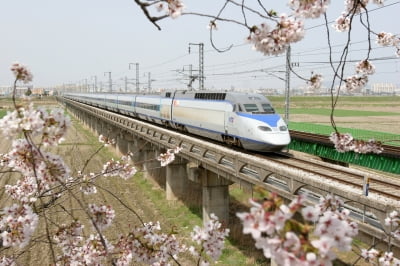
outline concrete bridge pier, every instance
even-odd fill
[[[187,182],[187,177],[186,162],[181,158],[176,158],[174,162],[166,166],[166,200],[173,200],[182,199],[188,197],[184,193],[188,191]],[[190,193],[190,188],[189,191]]]
[[[120,156],[126,155],[128,154],[129,148],[129,140],[128,140],[126,135],[128,135],[121,132],[117,135],[116,144],[116,150],[117,154],[122,155]]]
[[[102,136],[106,135],[103,133],[105,133],[106,123],[102,121],[97,121],[96,126],[96,132],[97,136],[104,135]]]
[[[160,163],[157,159],[157,158],[160,153],[149,143],[150,144],[146,144],[144,149],[142,149],[144,161],[143,165],[144,177],[147,178],[154,178],[158,177],[160,168],[161,168]]]
[[[107,124],[105,128],[106,129],[105,132],[107,133],[103,134],[103,135],[109,138],[110,140],[113,139],[115,140],[115,144],[111,145],[117,152],[119,152],[117,148],[117,144],[119,140],[123,140],[122,139],[120,136],[120,132],[121,132],[120,128],[114,126],[110,124]]]
[[[94,133],[96,132],[96,126],[97,122],[95,117],[90,117],[88,122],[88,126],[91,132]]]
[[[224,178],[218,176],[218,174],[205,169],[201,169],[203,170],[199,172],[202,184],[202,190],[203,220],[203,224],[205,224],[210,220],[210,216],[212,213],[217,216],[224,227],[228,227],[229,223],[229,185],[233,184],[232,182]]]

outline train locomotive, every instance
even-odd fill
[[[157,95],[145,94],[101,93],[64,93],[63,97],[144,120],[182,131],[220,141],[235,146],[254,151],[266,152],[280,150],[290,143],[290,137],[287,125],[281,117],[276,113],[268,99],[260,94],[252,93],[208,91],[176,90],[174,91],[167,91]]]

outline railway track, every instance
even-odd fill
[[[298,131],[290,130],[290,134],[293,139],[296,139],[314,143],[319,143],[328,146],[332,146],[333,148],[333,143],[329,140],[329,136],[318,134],[304,132]],[[395,146],[387,145],[383,144],[382,146],[384,150],[381,154],[383,156],[398,158],[400,159],[400,146]]]
[[[354,171],[354,169],[350,169],[333,165],[313,159],[296,157],[292,154],[280,153],[276,153],[268,157],[269,160],[282,164],[282,167],[289,167],[298,169],[319,176],[328,182],[333,181],[343,185],[343,187],[350,187],[360,191],[360,195],[362,193],[364,184],[367,181],[369,185],[369,194],[373,194],[391,199],[391,200],[400,201],[400,179],[392,178],[394,177],[373,175],[369,173],[364,173],[360,171]]]
[[[261,159],[271,161],[281,165],[282,168],[290,168],[297,169],[310,175],[317,176],[320,180],[333,181],[349,188],[352,188],[362,194],[364,181],[365,176],[369,178],[369,192],[378,196],[388,198],[394,201],[400,201],[400,179],[388,178],[371,174],[364,173],[347,168],[312,159],[305,159],[297,157],[292,154],[284,153],[275,153],[263,154],[245,151],[237,148],[231,149],[241,153],[257,156]],[[327,136],[318,135],[301,132],[290,132],[297,138],[303,138],[314,142],[323,141],[332,145]],[[212,140],[196,136],[196,137],[213,143],[216,145],[222,146],[224,145]],[[398,150],[400,157],[400,150]]]

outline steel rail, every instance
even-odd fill
[[[129,117],[63,98],[64,103],[76,109],[81,113],[86,113],[93,117],[97,118],[117,127],[123,131],[141,138],[160,148],[170,149],[180,145],[181,149],[179,156],[198,166],[216,173],[221,177],[247,187],[260,186],[270,191],[278,193],[281,197],[291,200],[304,188],[313,192],[318,191],[319,195],[331,193],[341,197],[348,204],[356,205],[359,210],[363,210],[374,214],[382,225],[385,217],[393,210],[400,208],[400,201],[391,199],[386,195],[378,195],[378,197],[372,197],[373,192],[368,196],[363,195],[361,189],[354,189],[354,185],[345,185],[335,180],[327,180],[325,174],[310,170],[311,166],[307,167],[298,167],[275,160],[267,156],[261,157],[235,150],[213,143],[154,125]],[[323,162],[318,162],[325,167],[321,172],[330,168],[334,171],[345,171],[350,179],[350,175],[358,175],[374,179],[376,175],[369,173],[365,173],[359,170],[346,168],[337,165],[333,165]],[[380,239],[385,239],[386,235],[383,229],[358,221],[359,230],[370,236]],[[291,188],[296,187],[296,191],[284,187],[285,182]],[[400,246],[400,243],[396,242],[396,246]]]
[[[272,157],[271,160],[275,160],[287,165],[290,167],[297,167],[321,175],[327,180],[334,180],[341,183],[355,187],[362,191],[364,185],[365,175],[362,173],[357,173],[349,171],[345,168],[342,167],[338,168],[333,168],[332,165],[327,165],[317,160],[308,159],[295,158],[290,155],[287,155],[283,153],[278,154],[283,157],[279,158]],[[389,177],[370,176],[368,181],[369,187],[369,192],[375,193],[379,195],[383,195],[393,199],[394,200],[400,200],[400,180]]]

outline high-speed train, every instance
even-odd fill
[[[145,120],[172,128],[220,141],[249,150],[265,152],[281,150],[290,143],[290,137],[287,125],[281,117],[276,113],[268,99],[262,95],[253,93],[210,91],[177,90],[164,92],[156,95],[148,94],[92,93],[63,93],[65,98],[84,103]]]

